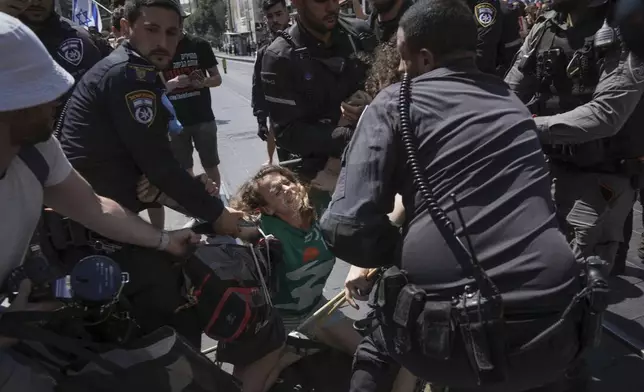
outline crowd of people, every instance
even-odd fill
[[[412,391],[418,378],[432,384],[432,390],[510,392],[586,391],[588,382],[583,355],[595,347],[606,293],[604,275],[622,273],[628,239],[623,237],[644,170],[644,141],[638,132],[643,120],[644,62],[634,53],[642,30],[625,24],[616,29],[618,11],[612,1],[560,0],[533,3],[487,0],[370,0],[373,13],[357,19],[340,14],[338,1],[293,0],[297,15],[293,25],[284,0],[263,0],[262,8],[271,36],[258,50],[252,83],[252,108],[258,124],[258,136],[267,142],[269,162],[243,184],[228,208],[217,195],[220,178],[216,123],[209,90],[222,84],[211,44],[182,30],[186,14],[176,0],[129,0],[113,3],[112,47],[54,12],[54,0],[0,0],[0,48],[10,54],[0,66],[0,196],[1,280],[5,281],[38,244],[63,265],[100,251],[109,255],[130,277],[122,292],[142,336],[169,325],[198,349],[205,326],[186,291],[184,263],[201,239],[190,230],[164,231],[164,205],[206,222],[210,234],[238,237],[245,242],[270,235],[282,243],[270,313],[249,338],[219,342],[217,360],[231,363],[244,392],[270,391],[281,371],[302,357],[285,349],[287,335],[324,305],[322,290],[338,257],[352,265],[345,283],[345,296],[352,304],[371,293],[369,316],[356,325],[345,317],[331,317],[308,333],[313,338],[354,357],[350,392]],[[10,336],[2,336],[0,391],[54,391],[57,381]],[[30,280],[23,280],[7,312],[54,309],[55,303],[33,303]],[[194,175],[193,149],[197,151],[206,173]],[[148,209],[151,225],[137,216]]]

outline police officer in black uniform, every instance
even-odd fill
[[[130,41],[126,41],[84,75],[71,96],[63,122],[60,140],[64,151],[74,168],[80,172],[98,194],[111,198],[135,213],[151,206],[137,199],[137,184],[143,175],[154,185],[185,209],[190,215],[214,223],[213,231],[223,234],[238,234],[237,223],[242,214],[225,208],[220,200],[209,195],[199,181],[192,178],[173,157],[168,138],[169,111],[164,107],[161,98],[164,91],[164,85],[157,73],[171,61],[180,37],[183,8],[174,0],[129,0],[124,7]],[[191,309],[174,312],[186,303],[181,292],[181,271],[175,267],[176,260],[171,260],[157,252],[140,249],[124,248],[110,255],[130,274],[130,281],[124,292],[134,307],[134,316],[145,333],[164,325],[171,325],[196,345],[200,343],[201,329],[195,321],[196,315]]]
[[[21,16],[22,21],[32,29],[41,40],[53,58],[78,81],[87,71],[103,57],[100,50],[95,44],[88,31],[81,26],[77,26],[67,19],[62,17],[55,12],[54,7],[55,0],[33,0],[30,5]]]
[[[644,142],[640,126],[644,120],[644,63],[625,48],[610,20],[612,2],[605,0],[555,0],[553,10],[545,14],[532,29],[519,54],[517,61],[505,79],[511,88],[531,109],[535,116],[539,137],[549,158],[554,184],[554,197],[561,226],[578,254],[584,256],[598,256],[607,262],[606,271],[610,270],[615,261],[619,243],[623,241],[623,226],[635,199],[634,190],[639,188],[643,172]]]
[[[341,103],[362,87],[367,71],[355,56],[361,52],[371,53],[375,48],[376,41],[366,21],[339,16],[339,5],[337,0],[320,3],[314,0],[298,0],[294,4],[298,11],[297,23],[273,41],[264,54],[262,64],[262,85],[270,117],[273,123],[277,146],[303,158],[303,165],[296,170],[306,181],[314,178],[317,172],[323,169],[328,157],[340,157],[353,132],[352,125],[340,127]],[[326,204],[321,198],[320,205]]]
[[[413,4],[413,0],[369,0],[374,11],[369,16],[369,20],[370,26],[376,37],[379,43],[388,42],[395,34],[397,30],[399,21],[406,10]]]
[[[262,8],[266,25],[270,32],[270,35],[257,52],[252,81],[252,86],[251,105],[253,109],[253,115],[257,118],[258,126],[258,136],[264,141],[268,141],[268,137],[274,137],[268,134],[269,130],[267,122],[268,118],[268,110],[264,96],[261,79],[261,71],[263,56],[265,51],[270,44],[276,37],[276,33],[287,28],[290,16],[284,0],[265,0],[262,4]],[[278,149],[278,156],[280,161],[288,159],[287,155]]]
[[[523,15],[518,2],[512,3],[505,1],[501,1],[500,6],[501,23],[502,23],[501,39],[498,47],[497,70],[497,75],[504,76],[505,74],[513,64],[515,55],[522,45],[523,41],[520,35],[520,25],[519,18]]]
[[[477,66],[483,72],[492,74],[496,73],[498,62],[498,54],[499,46],[502,41],[502,35],[503,29],[502,16],[499,12],[500,8],[500,4],[499,0],[467,0],[467,3],[473,11],[477,24],[477,33],[478,37],[477,52]]]
[[[578,264],[557,224],[551,199],[548,172],[530,113],[501,80],[478,70],[475,64],[476,48],[476,25],[466,4],[451,0],[428,0],[415,3],[400,20],[398,45],[406,72],[414,79],[385,88],[366,109],[346,153],[332,202],[321,220],[321,228],[334,255],[354,265],[369,268],[397,264],[404,273],[394,268],[388,269],[372,292],[371,305],[376,308],[374,330],[361,344],[355,356],[351,392],[374,391],[380,381],[380,365],[389,356],[423,380],[457,391],[526,391],[543,386],[539,391],[554,391],[565,384],[564,372],[577,358],[580,346],[578,305],[557,324],[580,288]],[[392,209],[396,192],[402,195],[407,217],[401,233],[386,217]]]

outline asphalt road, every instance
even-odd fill
[[[220,170],[222,175],[222,192],[224,197],[230,197],[246,179],[253,175],[268,158],[265,145],[256,135],[256,122],[250,106],[251,88],[251,80],[253,69],[253,63],[228,60],[227,74],[221,69],[223,80],[222,86],[212,89],[212,107],[217,121],[218,129],[219,152],[221,160]],[[604,338],[602,345],[589,359],[593,382],[590,392],[618,391],[627,392],[644,391],[644,362],[610,338]],[[349,266],[342,261],[338,261],[325,288],[325,297],[330,298],[340,291]],[[636,210],[634,233],[629,254],[629,271],[638,271],[641,265],[636,256],[636,252],[642,230],[641,209],[638,203]],[[173,211],[166,211],[166,228],[171,229],[181,228],[188,222],[188,218]],[[341,309],[347,316],[355,318],[363,314],[365,306],[361,304],[361,311],[348,307]],[[203,171],[195,152],[195,172],[199,173]],[[204,339],[203,349],[212,346],[213,342],[209,339]],[[642,314],[644,314],[644,303],[642,303]]]

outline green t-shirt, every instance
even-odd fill
[[[323,298],[322,293],[327,280],[334,266],[335,258],[326,246],[317,222],[313,224],[310,230],[304,230],[294,227],[278,218],[271,216],[261,215],[260,225],[263,231],[276,237],[281,243],[283,250],[283,260],[276,268],[278,280],[278,292],[274,295],[273,303],[283,318],[288,319],[302,320],[318,307]]]

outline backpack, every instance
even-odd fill
[[[185,290],[191,306],[195,308],[205,334],[213,339],[224,342],[243,341],[254,336],[269,323],[272,305],[271,298],[277,284],[272,271],[276,262],[280,261],[279,242],[270,236],[260,240],[256,245],[241,245],[234,243],[207,244],[199,247],[184,265],[184,271],[186,286]]]

